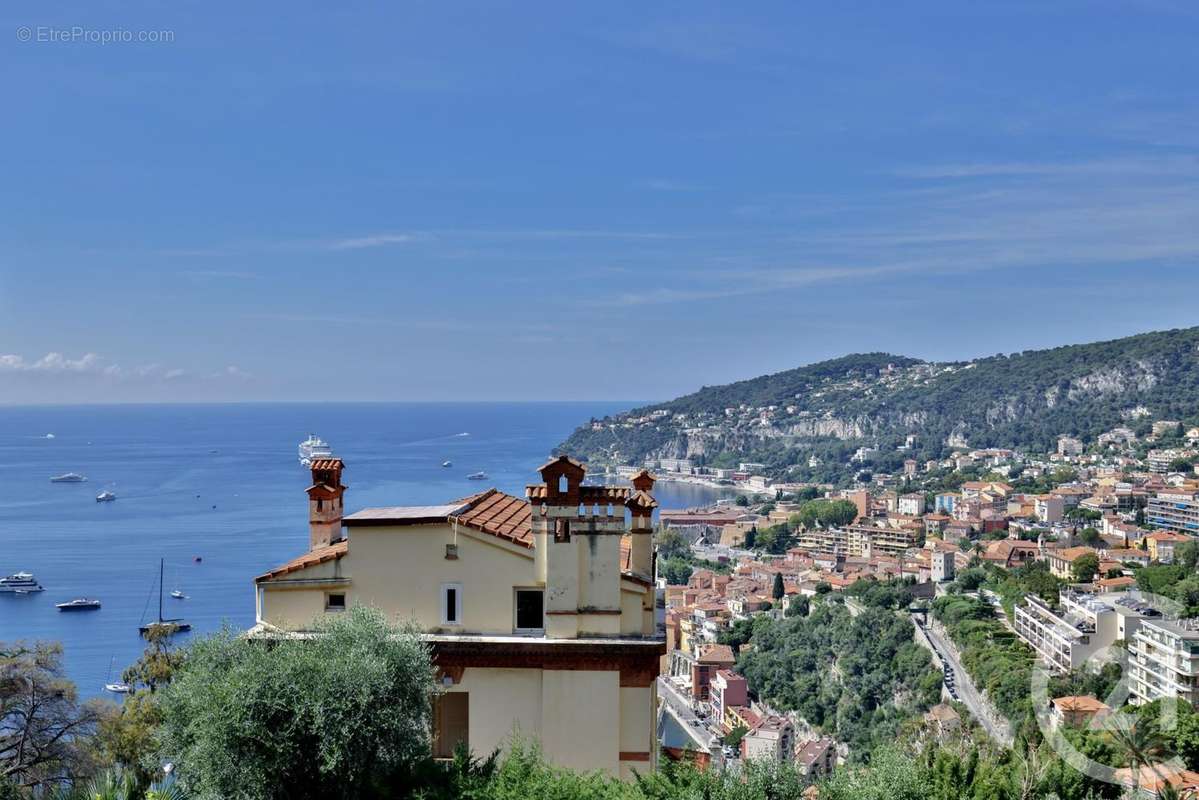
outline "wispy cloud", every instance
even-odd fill
[[[328,249],[337,250],[353,250],[389,246],[399,244],[407,244],[417,240],[416,235],[405,233],[385,233],[380,234],[337,240],[328,244]]]
[[[783,206],[760,218],[760,226],[772,228],[739,251],[732,268],[713,251],[691,256],[692,266],[659,272],[659,282],[611,294],[598,302],[610,305],[634,305],[710,301],[788,291],[824,284],[856,284],[873,279],[880,288],[899,278],[956,275],[1013,268],[1054,270],[1108,267],[1149,269],[1156,265],[1199,263],[1199,159],[1189,155],[1148,155],[1100,160],[1047,162],[985,162],[906,167],[895,173],[920,181],[916,186],[890,188],[844,204],[815,219],[808,213],[812,203],[798,200],[794,212]],[[794,230],[780,234],[777,230],[790,222]]]
[[[25,376],[31,379],[90,379],[111,382],[172,382],[195,377],[198,374],[181,368],[169,368],[156,363],[150,363],[126,367],[95,353],[86,353],[76,358],[69,357],[57,352],[50,352],[40,358],[28,359],[20,354],[0,354],[0,373]],[[228,378],[245,379],[251,376],[236,366],[228,366],[223,370],[201,376],[210,379]]]

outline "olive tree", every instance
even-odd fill
[[[315,635],[302,638],[279,637],[271,640],[248,640],[228,630],[190,645],[171,682],[157,693],[162,722],[158,734],[158,758],[174,763],[179,782],[193,798],[358,798],[381,792],[391,776],[401,776],[429,753],[430,701],[435,685],[429,651],[414,631],[392,627],[379,612],[357,608],[318,626]]]

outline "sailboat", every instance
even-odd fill
[[[131,693],[132,689],[128,684],[117,682],[107,682],[104,687],[106,691],[118,694],[127,694]],[[115,655],[110,660],[110,665],[107,679],[111,679],[113,667],[115,660]]]
[[[162,605],[163,595],[164,559],[160,559],[160,573],[158,585],[158,616],[157,621],[139,627],[140,632],[144,635],[156,630],[165,629],[169,635],[175,633],[189,631],[192,626],[180,618],[164,619]]]

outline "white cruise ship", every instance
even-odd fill
[[[314,434],[309,434],[309,438],[300,443],[298,448],[299,462],[303,467],[309,467],[314,459],[332,457],[333,453],[328,443],[318,437]]]

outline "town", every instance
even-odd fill
[[[941,700],[924,712],[922,723],[937,734],[975,722],[987,736],[1009,746],[1013,724],[975,682],[950,631],[930,608],[958,593],[988,607],[989,615],[1028,647],[1045,669],[1058,676],[1103,666],[1092,658],[1115,644],[1128,650],[1129,703],[1146,704],[1165,697],[1195,701],[1199,690],[1199,626],[1186,617],[1199,610],[1193,595],[1157,608],[1158,594],[1170,595],[1170,581],[1193,572],[1199,529],[1199,428],[1157,419],[1142,439],[1128,428],[1117,428],[1088,443],[1063,434],[1054,453],[1035,455],[1004,449],[961,449],[944,459],[922,463],[905,458],[902,473],[865,475],[848,489],[798,484],[761,475],[763,464],[742,463],[734,470],[704,468],[681,458],[647,461],[660,479],[729,482],[740,494],[705,508],[661,509],[658,553],[668,649],[662,676],[664,708],[677,722],[663,743],[672,753],[691,747],[707,760],[736,764],[739,759],[767,757],[793,763],[804,775],[819,776],[854,758],[847,744],[816,728],[795,709],[773,707],[759,686],[738,671],[739,657],[756,646],[743,632],[755,619],[783,620],[829,598],[859,614],[869,585],[905,585],[910,604],[904,610],[943,673]],[[1109,710],[1100,696],[1068,695],[1053,698],[1054,719],[1080,725]],[[1199,786],[1199,774],[1184,771],[1169,776],[1175,788]],[[878,452],[862,446],[852,461],[870,461]],[[1008,575],[1037,574],[1046,579],[1032,591],[1029,580]],[[1182,561],[1189,565],[1186,573],[1159,570]],[[910,449],[920,435],[914,432],[903,445]]]

